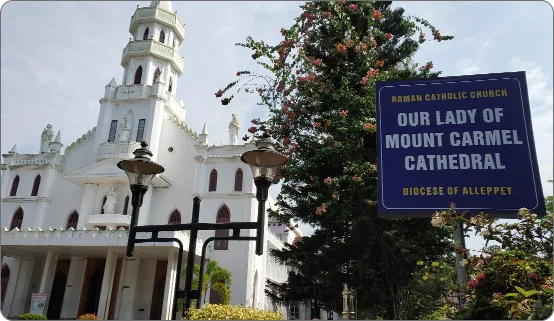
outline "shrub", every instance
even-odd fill
[[[33,313],[24,313],[26,314],[21,314],[18,318],[18,320],[48,320],[47,317],[41,314]]]
[[[185,320],[285,320],[286,318],[279,312],[274,312],[256,309],[240,305],[236,306],[228,305],[208,304],[199,309],[192,309],[186,313]]]
[[[89,314],[84,314],[78,317],[78,320],[99,320],[97,316],[95,314],[87,313]]]

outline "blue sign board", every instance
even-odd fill
[[[430,216],[436,211],[449,208],[450,203],[455,203],[457,210],[472,213],[484,212],[498,217],[515,218],[520,208],[525,207],[538,214],[544,214],[545,206],[534,143],[525,72],[508,73],[439,78],[434,79],[378,82],[377,87],[378,170],[378,198],[379,214],[383,217],[406,216]]]

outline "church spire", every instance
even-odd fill
[[[171,12],[172,10],[172,5],[171,1],[158,1],[154,0],[153,2],[152,0],[150,7],[158,7],[160,8]]]

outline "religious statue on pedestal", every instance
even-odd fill
[[[48,123],[46,127],[43,131],[41,136],[40,153],[45,153],[49,152],[50,148],[49,145],[53,138],[53,134],[52,125]]]
[[[119,130],[118,141],[122,141],[121,142],[130,140],[129,139],[130,133],[130,123],[129,121],[125,116],[124,119],[120,126]]]
[[[241,126],[236,116],[236,114],[232,114],[232,120],[229,125],[229,133],[230,145],[238,145],[239,132],[241,127]]]
[[[103,207],[104,213],[105,214],[114,214],[115,212],[116,196],[117,198],[116,187],[112,185],[106,194],[106,201]]]

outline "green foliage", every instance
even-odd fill
[[[99,320],[99,319],[96,314],[92,313],[89,313],[81,315],[78,318],[78,320]]]
[[[232,281],[232,277],[231,272],[221,266],[215,261],[209,261],[205,268],[205,270],[201,292],[202,293],[201,297],[205,304],[208,289],[212,289],[219,294],[222,300],[222,304],[230,304],[231,300],[231,293],[230,289]],[[193,270],[193,276],[192,289],[198,289],[199,282],[200,268],[199,264],[195,264]],[[182,310],[183,299],[178,299],[178,313],[180,314]],[[181,278],[184,279],[186,271],[186,264],[182,269],[181,274]],[[192,300],[191,306],[196,306],[196,300]]]
[[[467,224],[466,229],[472,228],[488,242],[494,241],[501,245],[493,245],[485,247],[480,255],[462,261],[463,265],[467,267],[469,278],[468,284],[462,286],[467,301],[463,309],[457,310],[452,304],[449,308],[454,310],[450,317],[457,319],[543,319],[551,315],[553,310],[552,281],[553,268],[552,263],[553,256],[552,249],[552,214],[540,218],[526,209],[521,209],[519,213],[521,218],[518,223],[500,224],[494,219],[483,213],[468,219],[462,215],[458,215],[453,206],[451,210],[436,213],[433,219],[433,225],[440,227],[446,227],[456,221],[461,221]],[[468,251],[457,244],[456,250],[462,253]],[[440,315],[440,311],[436,311],[431,317]]]
[[[411,284],[400,291],[401,301],[406,302],[401,307],[399,314],[400,319],[404,320],[427,319],[428,315],[441,308],[446,300],[452,300],[454,295],[450,290],[455,287],[456,282],[456,270],[452,259],[447,261],[436,261],[429,264],[422,261],[417,261],[418,269],[413,274],[414,278],[411,280]]]
[[[553,196],[547,196],[545,199],[545,205],[547,213],[552,213],[554,212],[553,205]]]
[[[18,320],[48,320],[46,316],[41,314],[31,313],[27,313],[19,315]]]
[[[253,51],[252,57],[261,68],[262,72],[238,71],[236,79],[215,94],[227,106],[240,91],[260,95],[260,105],[269,109],[269,118],[263,121],[255,118],[249,131],[255,138],[266,132],[282,143],[277,149],[289,157],[289,163],[276,174],[274,182],[283,181],[281,193],[277,198],[279,210],[269,212],[274,219],[286,224],[292,219],[315,226],[315,233],[295,245],[271,252],[279,262],[296,265],[300,273],[290,275],[289,281],[283,284],[269,283],[269,295],[272,300],[286,304],[296,301],[310,301],[314,296],[323,305],[336,311],[340,309],[342,283],[349,282],[357,293],[358,305],[368,311],[359,318],[382,317],[386,319],[398,318],[403,305],[400,296],[404,288],[410,286],[417,260],[433,261],[447,256],[452,249],[448,232],[431,228],[427,219],[383,219],[377,217],[377,199],[375,81],[437,77],[440,73],[431,71],[434,65],[430,61],[421,66],[411,60],[422,43],[429,39],[440,41],[449,40],[452,36],[444,36],[426,20],[407,16],[402,8],[392,8],[390,2],[354,1],[323,2],[317,1],[302,5],[303,12],[289,29],[281,29],[283,40],[274,46],[248,37],[245,43],[238,45]],[[350,262],[351,268],[343,274],[337,267]],[[432,38],[423,34],[424,28],[432,33]]]
[[[187,320],[285,320],[286,318],[279,312],[266,311],[243,306],[221,305],[208,304],[199,309],[192,309],[188,311],[184,319]]]

